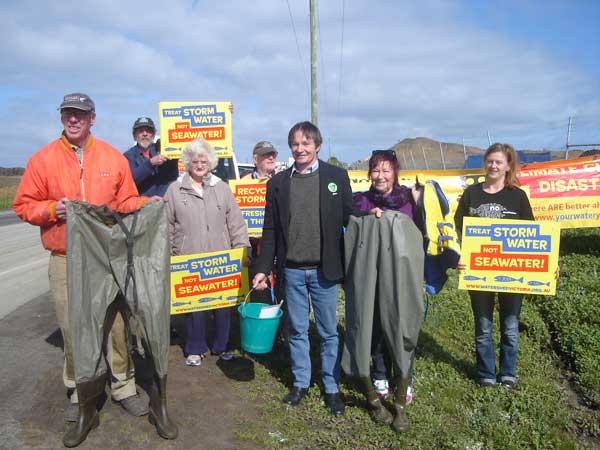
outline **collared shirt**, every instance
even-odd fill
[[[257,168],[255,168],[252,173],[252,174],[251,178],[254,179],[266,179],[264,178],[270,179],[273,175],[275,172],[275,171],[268,173],[266,177],[260,177],[256,169]]]
[[[318,158],[317,158],[314,164],[307,169],[305,173],[306,174],[312,173],[317,171],[319,167],[319,162]],[[293,176],[295,172],[296,173],[302,173],[296,169],[296,165],[295,162],[292,168],[290,176]]]

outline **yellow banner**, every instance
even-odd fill
[[[556,222],[563,228],[600,227],[600,158],[596,156],[531,164],[521,166],[518,176],[522,188],[528,195],[537,222]],[[449,201],[450,209],[449,217],[453,218],[460,196],[466,187],[484,180],[484,169],[470,170],[458,170],[400,171],[399,182],[409,187],[413,185],[417,174],[421,173],[428,179],[432,179],[438,182]],[[366,171],[348,171],[353,192],[369,190],[370,185]]]
[[[554,295],[556,288],[555,275],[558,263],[560,240],[560,228],[557,223],[499,219],[465,217],[462,236],[461,259],[468,269],[459,276],[459,289],[545,295]]]
[[[248,253],[245,248],[190,255],[171,256],[171,314],[180,314],[234,306],[243,301],[245,294],[249,291],[247,269],[243,264]]]
[[[158,111],[161,139],[161,151],[167,156],[174,158],[179,158],[183,147],[188,143],[199,137],[203,138],[212,145],[220,157],[230,157],[232,152],[232,134],[231,113],[229,109],[231,102],[159,102]]]
[[[264,220],[264,212],[266,200],[267,179],[260,180],[252,179],[250,180],[230,180],[229,185],[240,208],[250,237],[261,237]]]

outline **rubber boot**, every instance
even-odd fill
[[[405,411],[406,405],[406,395],[409,383],[408,378],[395,377],[394,384],[395,384],[394,405],[396,412],[396,414],[392,423],[392,428],[397,432],[406,432],[409,428],[409,422]]]
[[[368,376],[360,379],[362,385],[364,390],[367,402],[367,409],[372,420],[377,423],[382,423],[388,425],[392,423],[393,419],[392,415],[383,405],[380,399],[374,389],[371,379]]]
[[[168,414],[167,407],[166,393],[167,375],[161,378],[154,374],[154,379],[150,391],[150,404],[149,421],[155,426],[158,433],[163,439],[175,439],[178,434],[178,430],[177,426],[170,418]]]
[[[97,410],[97,406],[105,392],[105,376],[103,376],[88,382],[80,383],[76,384],[79,406],[79,414],[78,419],[65,433],[63,439],[63,444],[67,447],[76,447],[85,440],[90,430],[99,425],[99,418]]]

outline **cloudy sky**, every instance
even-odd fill
[[[469,0],[319,0],[319,124],[324,136],[323,157],[330,153],[349,163],[377,148],[388,148],[404,138],[422,136],[486,147],[488,131],[494,141],[511,142],[519,148],[565,148],[568,116],[574,116],[571,143],[600,143],[600,2],[595,0],[506,0],[499,2]],[[93,133],[123,151],[131,145],[131,126],[135,118],[145,114],[156,120],[158,101],[234,101],[233,145],[240,161],[249,160],[254,143],[270,139],[285,157],[289,155],[286,143],[288,129],[298,121],[310,119],[310,57],[308,0],[207,0],[132,1],[101,0],[71,1],[3,0],[0,4],[0,138],[0,166],[23,166],[33,152],[59,135],[61,127],[57,108],[65,92],[86,92],[96,101],[97,119]]]

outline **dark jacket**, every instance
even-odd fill
[[[347,225],[350,215],[354,212],[351,187],[347,171],[319,160],[319,186],[321,249],[321,268],[327,280],[336,281],[341,280],[344,274],[343,259],[343,228]],[[260,254],[256,266],[256,272],[268,274],[272,270],[274,258],[277,258],[277,273],[281,274],[284,267],[288,248],[288,233],[290,213],[289,209],[290,201],[291,168],[275,175],[268,181],[267,186],[265,214]]]
[[[164,196],[169,185],[178,178],[178,160],[174,159],[170,160],[159,166],[152,166],[149,159],[144,157],[138,143],[123,154],[128,160],[133,179],[140,195],[152,196],[153,195]],[[150,158],[160,153],[155,144],[151,144],[150,149]]]

